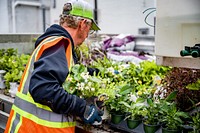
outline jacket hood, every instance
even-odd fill
[[[39,45],[41,41],[42,41],[46,38],[52,36],[63,36],[70,39],[72,46],[72,52],[75,65],[77,62],[78,64],[78,58],[76,53],[74,49],[74,43],[72,38],[70,34],[62,27],[59,25],[55,24],[51,26],[45,31],[45,33],[40,36],[37,40],[35,44],[35,48]]]
[[[55,24],[51,26],[45,31],[45,33],[40,36],[37,40],[35,44],[35,48],[38,46],[41,41],[48,37],[53,36],[63,36],[69,38],[72,44],[72,47],[74,47],[73,39],[72,38],[68,32],[62,27],[59,25]]]

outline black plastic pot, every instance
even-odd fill
[[[154,133],[160,128],[160,124],[156,125],[152,125],[143,123],[144,132],[147,133]]]
[[[143,121],[138,119],[138,120],[127,119],[127,127],[131,129],[133,129],[137,127],[137,126]]]
[[[183,133],[188,133],[194,130],[193,127],[192,127],[188,125],[184,125],[183,128]]]
[[[125,116],[124,114],[120,114],[112,113],[111,116],[111,122],[114,124],[119,124],[120,122],[124,120]]]
[[[162,133],[181,133],[181,130],[180,129],[174,130],[166,128],[162,128]]]

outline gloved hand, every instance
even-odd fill
[[[93,76],[94,74],[95,72],[96,74],[96,75],[100,72],[99,69],[95,68],[93,68],[87,67],[87,71],[90,73],[88,74]]]
[[[83,118],[82,118],[84,122],[88,124],[92,124],[96,121],[100,122],[102,120],[101,116],[103,115],[103,112],[96,107],[95,105],[91,105],[89,106],[87,105],[85,110]]]
[[[103,94],[101,95],[97,96],[99,97],[94,96],[86,99],[87,106],[88,105],[94,105],[100,110],[102,110],[104,105],[104,101],[108,98],[107,95]]]

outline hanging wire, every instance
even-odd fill
[[[155,9],[154,10],[157,8],[149,8],[144,11],[142,12],[144,13],[149,10]]]
[[[146,9],[144,12],[143,10],[143,14],[149,10],[153,10],[151,11],[146,15],[144,20],[147,25],[151,27],[155,27],[155,25],[149,24],[147,21],[147,17],[148,19],[149,15],[156,11],[156,8],[150,8]]]

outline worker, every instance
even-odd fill
[[[5,133],[62,133],[75,133],[75,118],[79,118],[85,123],[92,124],[96,121],[101,122],[102,111],[101,113],[97,107],[92,104],[88,105],[86,101],[75,95],[70,94],[63,89],[62,85],[65,81],[73,64],[77,63],[77,58],[74,49],[83,43],[90,33],[91,32],[101,30],[99,28],[93,19],[93,10],[89,4],[83,0],[70,0],[64,5],[62,14],[60,16],[60,25],[55,24],[49,27],[37,40],[35,44],[36,48],[33,52],[24,72],[14,101],[6,127]]]

